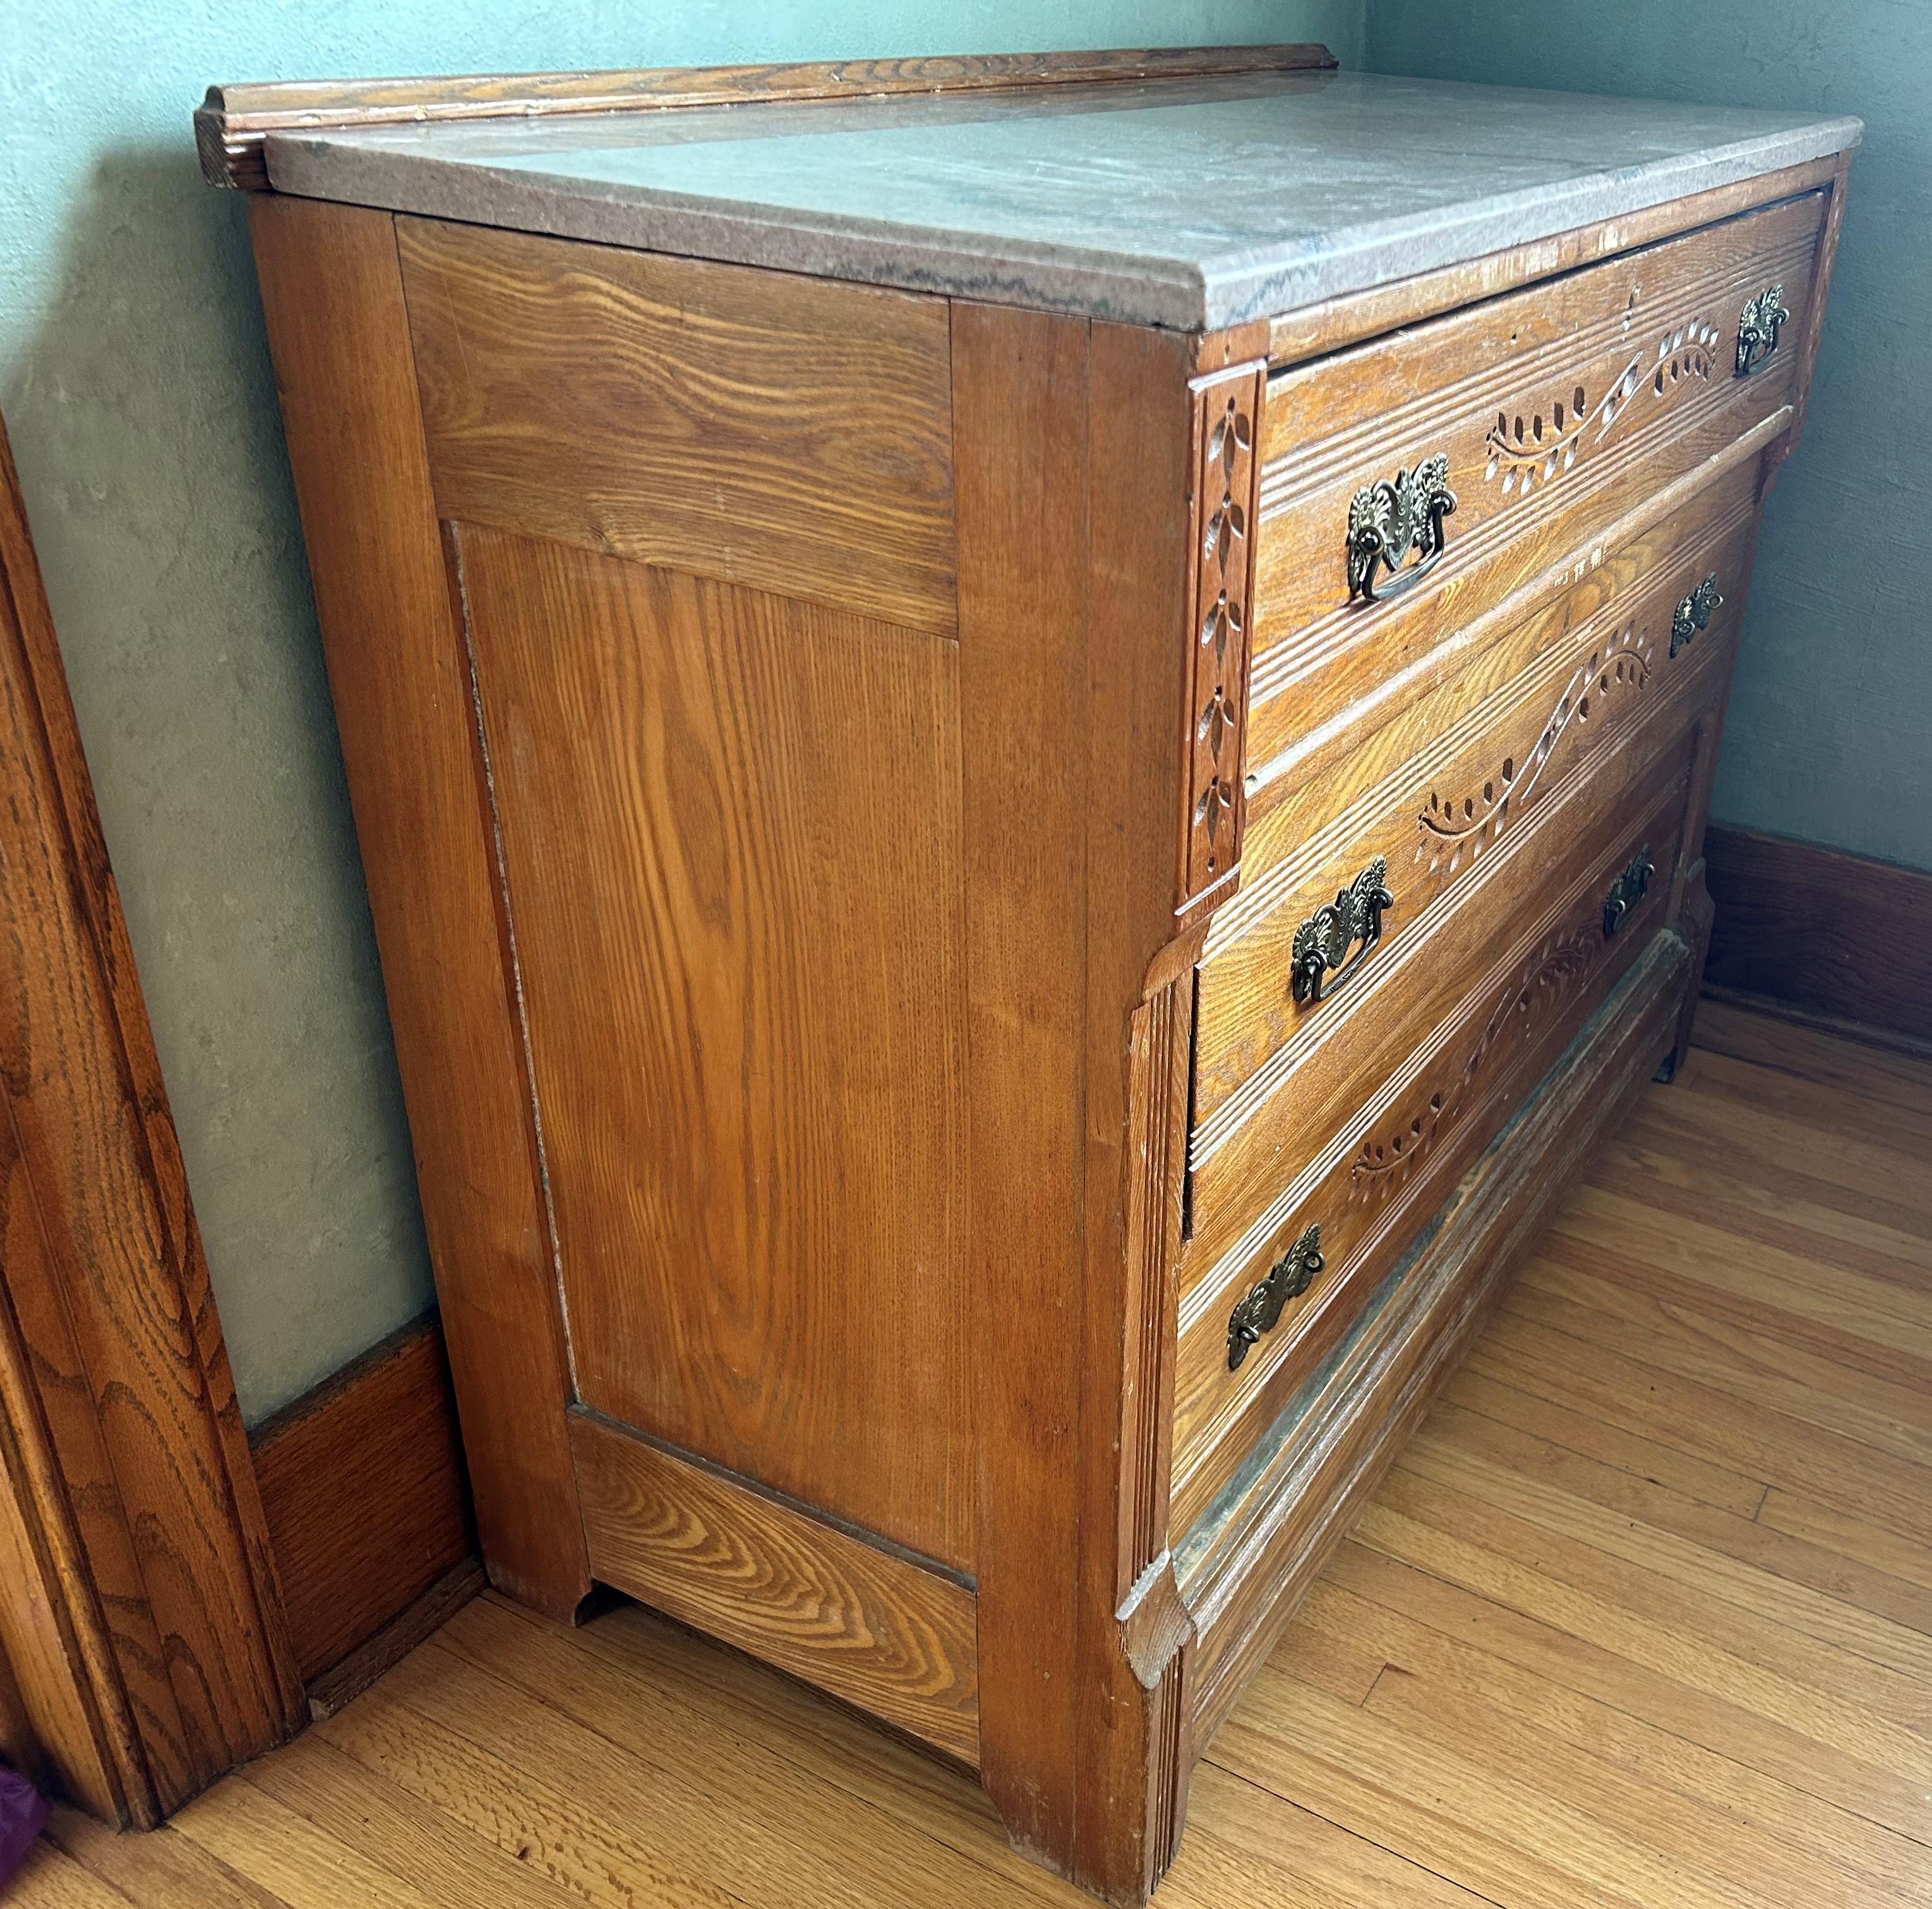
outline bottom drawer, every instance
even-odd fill
[[[1250,1236],[1262,1242],[1190,1293],[1183,1306],[1174,1397],[1174,1525],[1185,1531],[1336,1339],[1452,1185],[1668,919],[1682,849],[1698,732],[1684,733],[1616,805],[1623,817],[1604,816],[1570,868],[1546,871],[1549,905],[1503,949],[1451,1014],[1272,1206]]]

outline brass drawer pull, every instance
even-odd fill
[[[1603,931],[1606,938],[1616,935],[1646,894],[1655,871],[1649,846],[1646,844],[1614,880],[1606,894],[1603,908]]]
[[[1400,470],[1393,482],[1385,478],[1356,492],[1350,507],[1347,531],[1347,563],[1349,599],[1372,602],[1392,597],[1420,581],[1439,560],[1446,547],[1443,520],[1456,509],[1456,499],[1448,485],[1448,466],[1446,454],[1438,453],[1420,461],[1413,470]],[[1377,571],[1385,570],[1389,577],[1377,591]],[[1420,560],[1407,569],[1402,568],[1412,551]]]
[[[1386,885],[1386,859],[1378,856],[1364,868],[1349,887],[1339,891],[1333,904],[1325,904],[1296,930],[1291,949],[1292,996],[1298,1004],[1313,1004],[1327,997],[1354,973],[1380,940],[1384,911],[1394,907],[1394,897]],[[1351,946],[1358,940],[1362,944],[1353,957],[1345,960]]]
[[[1228,1367],[1231,1371],[1241,1365],[1250,1347],[1276,1326],[1287,1302],[1304,1293],[1325,1263],[1319,1250],[1320,1224],[1311,1224],[1295,1242],[1234,1307],[1228,1325]]]
[[[1741,316],[1737,341],[1735,375],[1740,379],[1749,375],[1769,358],[1778,349],[1781,329],[1792,315],[1783,303],[1784,288],[1780,282],[1769,287],[1746,303]]]
[[[1718,576],[1714,571],[1678,603],[1673,614],[1669,655],[1672,658],[1708,625],[1712,615],[1726,601],[1718,589]]]

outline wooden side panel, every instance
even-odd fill
[[[146,1821],[288,1734],[301,1698],[234,1390],[170,1115],[11,461],[0,433],[0,1089],[9,1107],[0,1179],[10,1253],[0,1263],[0,1302],[10,1308],[44,1415],[50,1491],[75,1509],[78,1552],[67,1581],[77,1606],[98,1596],[114,1614],[94,1674],[103,1688],[118,1683],[136,1714],[145,1774],[123,1769],[124,1808]]]
[[[571,1421],[593,1569],[600,1579],[868,1710],[970,1764],[979,1760],[974,1594],[956,1580],[884,1551],[717,1473],[694,1466],[578,1411]]]
[[[776,272],[406,217],[398,223],[438,504],[444,517],[549,537],[945,634],[954,625],[953,533],[946,307],[934,298]]]
[[[1071,743],[1064,720],[1084,698],[1088,326],[1078,321],[958,304],[953,309],[966,880],[974,901],[967,917],[968,1212],[980,1386],[979,1627],[982,1665],[982,1777],[1016,1845],[1051,1863],[1072,1858],[1078,1759],[1078,1559],[1083,1322],[1080,1310],[1085,920],[1076,874],[1085,751]]]
[[[253,1449],[260,1488],[302,1674],[310,1682],[363,1644],[475,1553],[474,1527],[442,1334],[434,1314],[402,1329],[256,1431]]]
[[[458,535],[580,1398],[614,1419],[965,1572],[974,1563],[970,1317],[961,1256],[962,907],[956,646],[940,638],[682,573],[465,525]]]
[[[569,1396],[550,1248],[478,755],[468,673],[428,467],[392,218],[362,209],[266,197],[251,204],[252,229],[351,796],[380,952],[484,1551],[495,1582],[556,1616],[568,1617],[590,1587],[562,1416]]]

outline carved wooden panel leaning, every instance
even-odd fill
[[[263,196],[256,240],[422,1173],[486,1558],[500,1583],[562,1613],[594,1578],[766,1658],[974,1767],[1017,1847],[1114,1903],[1142,1901],[1174,1856],[1194,1759],[1537,1231],[1636,1087],[1684,1042],[1706,934],[1703,820],[1763,488],[1804,406],[1844,181],[1845,125],[1770,140],[1748,179],[1683,153],[1624,213],[1452,259],[1415,253],[1373,285],[1340,276],[1381,226],[1298,252],[1244,306],[1231,289],[1281,238],[1198,258],[1194,230],[1130,231],[1171,167],[1058,245],[1043,236],[1064,178],[1135,164],[1107,143],[1144,100],[1030,84],[1135,77],[1204,136],[1237,104],[1247,167],[1276,112],[1382,111],[1373,79],[1311,76],[1280,49],[1241,54],[920,69],[934,87],[1005,90],[969,112],[944,100],[837,105],[859,68],[226,91],[203,121],[217,173],[254,184],[376,177],[360,124],[415,113],[428,128],[382,160],[392,214]],[[885,127],[971,142],[993,121],[1073,144],[1065,175],[992,158],[889,259],[840,248],[904,182],[877,171]],[[676,160],[576,159],[554,130],[463,131],[523,103],[536,117],[606,107],[598,148]],[[645,123],[670,101],[743,100],[674,149]],[[820,100],[781,191],[759,133],[806,124],[758,97]],[[435,192],[488,193],[507,149],[547,156],[455,223]],[[1127,321],[1154,292],[1202,301],[1193,325]],[[1230,162],[1214,207],[1232,221],[1253,181]]]

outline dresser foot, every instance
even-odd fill
[[[1034,1815],[1022,1823],[1001,1810],[1010,1845],[1029,1860],[1117,1909],[1139,1909],[1153,1897],[1178,1854],[1185,1818],[1192,1764],[1186,1717],[1168,1715],[1169,1704],[1180,1705],[1180,1678],[1172,1675],[1150,1698],[1151,1732],[1141,1738],[1145,1759],[1136,1770],[1113,1771],[1114,1780],[1084,1782],[1073,1818],[1055,1824],[1052,1842],[1042,1842]]]

